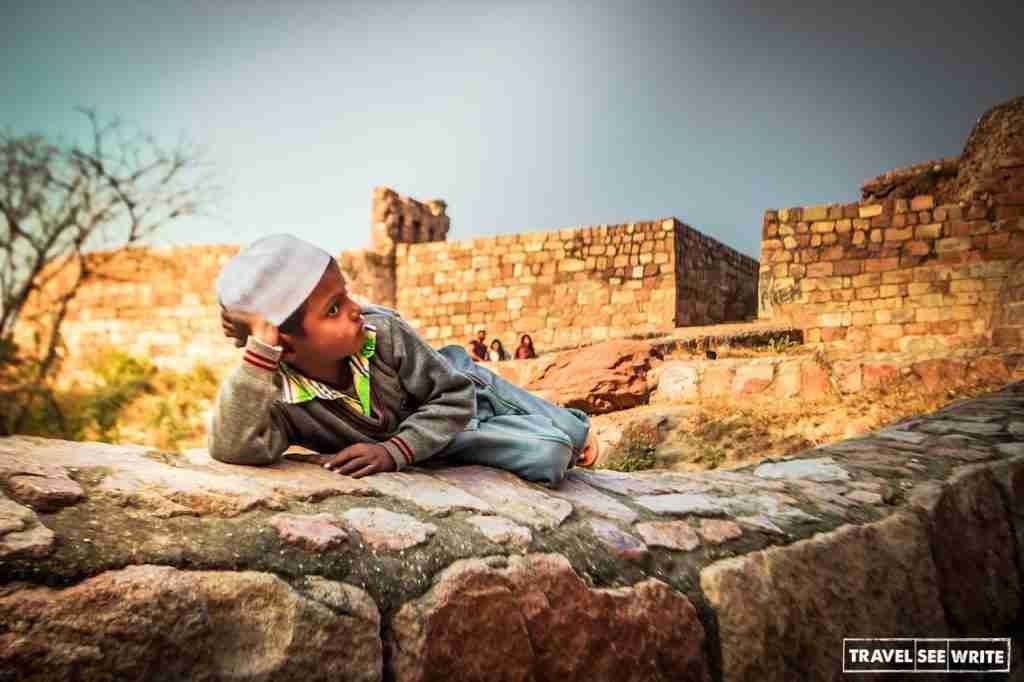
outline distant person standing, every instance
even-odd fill
[[[523,334],[520,339],[520,343],[516,350],[515,355],[515,359],[531,359],[537,357],[533,347],[532,338],[527,334]]]
[[[509,353],[504,348],[500,340],[496,338],[490,343],[490,349],[488,353],[488,358],[490,362],[505,361],[511,359]]]
[[[485,343],[486,333],[486,329],[479,329],[475,338],[470,340],[466,348],[472,360],[479,362],[484,362],[488,360],[488,350]]]

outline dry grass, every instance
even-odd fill
[[[1006,382],[989,379],[976,379],[950,386],[944,391],[930,391],[919,383],[897,381],[877,389],[863,391],[853,395],[812,402],[799,400],[781,401],[768,400],[739,402],[733,399],[706,400],[695,406],[692,416],[682,417],[657,449],[655,466],[685,470],[700,470],[756,463],[766,458],[783,456],[879,429],[907,418],[932,412],[954,401],[976,397],[1001,388]]]

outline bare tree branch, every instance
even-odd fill
[[[116,119],[105,122],[91,109],[78,109],[88,120],[90,135],[86,144],[55,144],[38,135],[18,136],[0,131],[0,342],[9,343],[22,316],[40,333],[33,354],[37,364],[32,380],[42,382],[58,366],[61,346],[60,328],[79,289],[90,280],[105,277],[104,268],[112,261],[115,251],[141,242],[176,219],[193,214],[212,197],[213,186],[209,177],[200,174],[206,167],[198,150],[183,144],[167,152],[150,137],[133,135]]]

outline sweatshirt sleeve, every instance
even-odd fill
[[[428,459],[444,448],[457,433],[461,432],[475,415],[475,389],[470,379],[456,370],[436,351],[427,344],[407,323],[396,317],[388,317],[390,348],[381,348],[391,357],[382,357],[397,373],[402,386],[419,408],[400,424],[397,433],[390,439],[382,443],[394,460],[398,471],[410,464]]]
[[[259,465],[271,464],[280,460],[289,444],[286,429],[276,418],[272,404],[279,396],[279,390],[274,380],[282,352],[281,348],[266,345],[250,335],[247,341],[242,364],[225,379],[220,388],[209,431],[208,444],[211,457],[225,463]]]

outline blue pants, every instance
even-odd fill
[[[507,470],[524,479],[554,487],[558,486],[584,446],[589,432],[589,416],[580,410],[559,407],[520,388],[474,362],[462,346],[446,346],[439,351],[456,369],[470,378],[476,386],[476,417],[464,431],[460,432],[440,454],[443,458],[469,464],[478,464]]]

